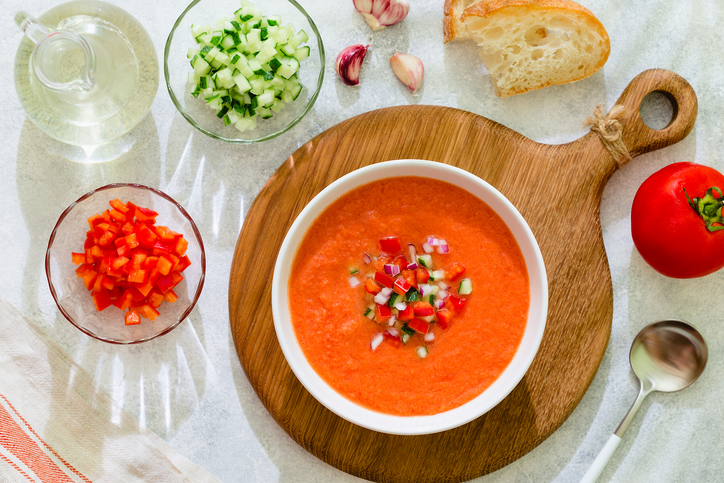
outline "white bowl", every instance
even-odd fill
[[[365,428],[391,434],[408,435],[429,434],[455,428],[481,416],[494,407],[510,393],[525,375],[537,352],[544,332],[547,313],[548,293],[546,273],[539,247],[528,225],[514,206],[499,192],[486,182],[466,171],[443,163],[418,160],[395,160],[372,165],[354,171],[335,181],[313,198],[296,219],[286,235],[276,262],[272,285],[272,308],[276,333],[282,350],[293,372],[308,391],[322,404],[340,417]],[[517,351],[509,365],[495,382],[474,399],[458,407],[438,414],[425,416],[395,416],[374,411],[358,405],[336,392],[313,370],[302,351],[292,326],[288,305],[287,286],[294,255],[309,226],[327,206],[349,191],[359,186],[379,179],[412,175],[442,180],[461,187],[482,200],[496,212],[510,229],[520,248],[527,266],[530,286],[530,303],[526,328]]]

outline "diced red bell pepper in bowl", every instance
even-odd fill
[[[125,325],[135,325],[141,323],[142,318],[153,320],[160,315],[159,309],[164,302],[173,303],[179,298],[173,290],[184,278],[181,273],[192,263],[187,255],[188,241],[179,233],[173,231],[168,227],[156,225],[157,212],[128,202],[124,204],[118,198],[108,202],[112,208],[87,219],[90,228],[87,232],[82,252],[72,252],[72,262],[78,266],[76,273],[90,292],[96,310],[102,311],[112,305],[125,312],[124,319]]]

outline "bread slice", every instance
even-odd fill
[[[605,63],[610,53],[610,42],[607,32],[601,23],[589,10],[570,0],[446,0],[444,30],[445,42],[458,39],[473,39],[480,48],[479,54],[494,83],[497,93],[501,98],[553,85],[569,83],[588,77],[600,69]]]

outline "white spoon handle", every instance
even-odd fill
[[[594,483],[600,475],[610,458],[621,441],[621,438],[615,434],[612,434],[605,446],[598,455],[589,469],[583,477],[580,483]]]

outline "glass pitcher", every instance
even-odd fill
[[[23,11],[16,13],[15,20],[32,44],[20,47],[16,61],[16,86],[24,108],[33,122],[55,139],[74,145],[91,146],[109,142],[127,133],[141,121],[150,108],[158,88],[158,67],[155,50],[147,33],[135,19],[120,8],[100,2],[82,0],[55,7],[49,28],[41,17],[40,21]],[[17,61],[25,56],[27,64]]]

